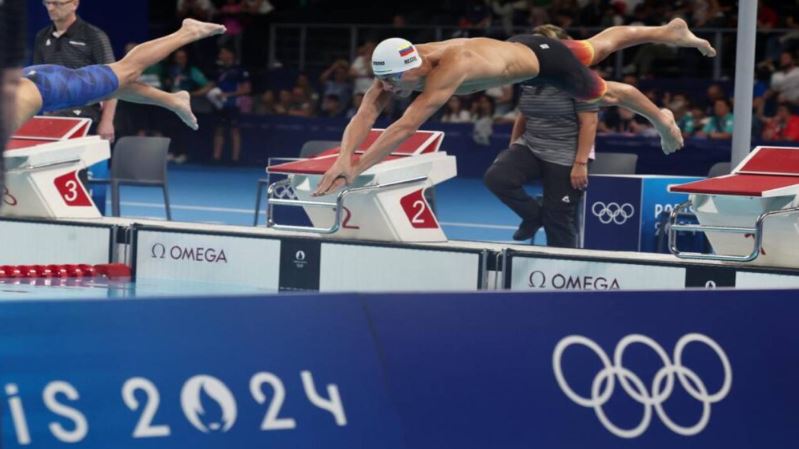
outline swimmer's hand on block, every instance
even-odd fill
[[[351,164],[339,159],[328,169],[319,182],[312,196],[321,196],[333,193],[346,185],[351,185],[357,175]]]

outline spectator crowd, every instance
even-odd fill
[[[194,98],[199,111],[214,112],[221,122],[215,135],[214,158],[220,159],[224,142],[231,142],[231,160],[237,160],[241,142],[237,123],[239,114],[278,115],[348,119],[354,115],[373,80],[369,56],[383,35],[362,35],[353,59],[340,56],[330,57],[320,70],[296,71],[281,83],[271,82],[270,74],[276,67],[268,67],[265,52],[269,17],[282,7],[291,8],[288,2],[261,0],[177,0],[177,19],[188,17],[224,23],[230,31],[217,42],[201,42],[177,52],[168,61],[147,71],[142,81],[170,90],[188,90]],[[606,27],[625,24],[660,25],[676,17],[684,17],[692,28],[736,27],[737,2],[730,0],[678,0],[671,2],[646,0],[469,0],[462,2],[446,1],[429,11],[395,14],[390,17],[391,33],[419,42],[435,39],[426,30],[401,28],[425,15],[435,21],[445,7],[454,21],[447,37],[487,36],[500,38],[548,22],[568,29],[576,39],[586,37],[596,32],[585,27]],[[692,53],[682,53],[674,47],[652,45],[629,50],[621,73],[609,64],[597,68],[607,80],[620,73],[621,81],[635,85],[659,106],[672,110],[685,137],[731,139],[735,107],[731,80],[699,78],[679,81],[690,73]],[[758,38],[758,59],[754,89],[753,138],[780,141],[799,141],[799,1],[761,0],[758,13],[758,30],[779,29],[780,33],[761,33]],[[475,141],[486,141],[494,124],[513,122],[520,93],[519,86],[506,86],[471,95],[452,97],[433,118],[445,123],[473,123]],[[599,132],[655,137],[656,132],[645,119],[617,107],[601,110]],[[138,134],[166,132],[161,128],[168,118],[145,114],[138,120],[129,120],[129,128]],[[400,116],[410,99],[397,98],[382,113],[390,119]],[[178,161],[186,159],[186,150],[177,150]],[[732,59],[731,43],[722,57]],[[284,74],[292,72],[281,66]]]

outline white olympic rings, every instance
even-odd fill
[[[724,399],[730,391],[732,380],[732,370],[728,357],[720,345],[707,336],[696,333],[683,335],[674,347],[673,364],[664,349],[655,341],[649,337],[638,334],[632,334],[622,338],[616,346],[612,363],[603,349],[595,342],[583,336],[573,335],[564,338],[558,342],[553,353],[553,368],[556,379],[563,392],[573,401],[583,407],[593,408],[599,420],[608,431],[621,438],[636,438],[646,431],[651,421],[653,408],[666,427],[679,435],[690,436],[700,433],[709,423],[711,405]],[[573,345],[582,345],[594,352],[604,367],[595,376],[591,386],[591,397],[580,396],[570,386],[563,375],[562,360],[564,350]],[[703,343],[715,352],[721,363],[725,375],[722,385],[717,392],[710,394],[704,382],[695,371],[682,364],[683,351],[688,344],[694,342]],[[614,424],[606,415],[603,407],[614,393],[616,378],[624,391],[635,401],[644,406],[643,418],[636,427],[629,429],[622,428]],[[650,392],[639,376],[623,366],[623,355],[627,347],[636,343],[643,344],[654,351],[664,365],[654,376]],[[683,426],[676,423],[665,411],[663,405],[673,392],[675,374],[681,385],[690,396],[702,404],[702,413],[698,422],[691,426]]]
[[[605,203],[598,201],[593,204],[591,210],[594,216],[598,218],[601,223],[605,224],[609,224],[612,222],[618,225],[622,225],[635,214],[635,207],[629,203],[625,203],[621,205],[615,202]]]

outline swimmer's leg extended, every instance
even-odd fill
[[[705,56],[714,57],[717,53],[707,40],[699,38],[692,33],[683,19],[677,18],[662,26],[616,26],[608,28],[588,39],[594,49],[595,54],[591,65],[596,64],[615,52],[633,46],[651,43],[679,45],[677,46],[696,48]]]
[[[191,19],[185,19],[180,29],[169,35],[140,44],[133,49],[121,60],[109,65],[117,76],[122,86],[135,82],[145,69],[163,60],[176,50],[195,41],[224,33],[226,29],[223,25],[198,21]]]
[[[185,124],[194,130],[198,129],[198,122],[191,110],[190,100],[190,96],[188,92],[184,91],[173,93],[169,93],[139,82],[136,82],[120,88],[114,96],[124,101],[142,104],[155,105],[168,109],[178,115]]]
[[[661,145],[665,154],[671,154],[683,146],[683,138],[672,113],[667,109],[660,109],[648,98],[635,87],[625,83],[606,81],[607,89],[599,104],[605,106],[617,106],[624,107],[647,118],[655,127],[661,137]]]

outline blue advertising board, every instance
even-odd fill
[[[634,176],[591,176],[585,200],[584,221],[584,248],[591,249],[604,249],[634,251],[638,251],[641,234],[641,190],[642,178]]]
[[[2,436],[4,448],[303,448],[597,448],[713,448],[796,447],[799,439],[795,404],[799,397],[795,374],[799,366],[799,334],[795,330],[799,291],[696,290],[675,292],[509,293],[388,295],[335,295],[201,299],[31,302],[0,303],[0,381],[2,385]]]
[[[608,448],[783,448],[799,446],[799,416],[794,405],[799,398],[796,373],[799,368],[799,338],[794,321],[799,311],[799,291],[695,291],[670,292],[628,292],[560,293],[375,297],[368,300],[379,345],[383,350],[389,388],[402,418],[408,446],[419,449],[444,448]]]
[[[398,421],[385,394],[376,352],[362,308],[356,298],[339,298],[329,302],[309,298],[291,297],[266,299],[203,299],[12,303],[0,303],[0,384],[4,393],[2,412],[2,448],[211,448],[304,448],[401,447]]]
[[[661,232],[659,228],[662,222],[658,220],[662,214],[669,214],[678,205],[688,200],[688,194],[680,193],[673,193],[668,191],[668,186],[683,184],[701,179],[700,177],[676,177],[654,176],[645,176],[643,180],[642,189],[641,211],[642,215],[641,228],[641,237],[640,252],[657,252],[657,235]]]
[[[668,185],[681,184],[701,179],[697,177],[679,177],[648,175],[592,175],[590,179],[585,201],[584,218],[584,248],[591,249],[658,252],[659,217],[664,213],[670,213],[675,206],[687,200],[689,195],[668,192]]]

